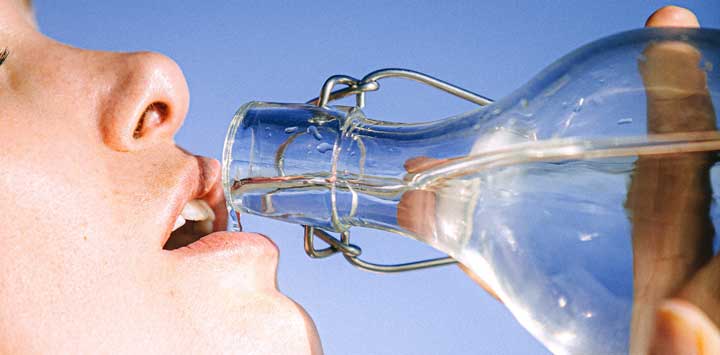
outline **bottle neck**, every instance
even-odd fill
[[[458,233],[446,223],[437,222],[449,213],[456,215],[464,210],[463,203],[475,203],[466,183],[455,181],[415,184],[418,176],[449,160],[464,157],[476,150],[483,134],[493,130],[493,123],[483,120],[484,109],[446,120],[420,124],[396,124],[367,119],[358,108],[335,108],[325,109],[307,105],[251,103],[242,108],[236,116],[229,132],[223,161],[226,192],[232,207],[243,212],[334,231],[345,231],[353,225],[386,230],[424,240],[437,240],[440,235]]]
[[[440,188],[431,184],[418,185],[413,183],[419,175],[449,160],[467,156],[477,140],[481,110],[444,121],[416,124],[402,124],[374,121],[360,115],[350,116],[340,137],[336,167],[334,198],[340,229],[345,229],[351,226],[360,226],[386,230],[418,238],[427,237],[436,233],[435,215],[433,211],[438,202],[436,198]]]

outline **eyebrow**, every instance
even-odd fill
[[[0,65],[2,65],[5,60],[6,60],[9,55],[9,52],[7,48],[2,48],[4,49],[0,50]]]

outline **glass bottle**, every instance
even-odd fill
[[[517,91],[495,103],[421,74],[402,70],[378,72],[403,74],[487,106],[448,119],[418,124],[391,123],[366,118],[362,110],[364,92],[376,90],[382,74],[358,80],[345,76],[331,77],[316,104],[247,103],[232,119],[223,154],[223,174],[227,201],[235,210],[306,226],[306,249],[317,258],[339,251],[362,266],[359,248],[349,242],[349,228],[364,227],[390,231],[429,244],[467,266],[492,289],[516,317],[536,337],[554,353],[604,354],[645,352],[652,334],[655,308],[660,300],[673,295],[689,277],[714,256],[714,231],[720,221],[713,191],[720,191],[720,173],[715,162],[720,143],[714,108],[720,98],[720,31],[707,29],[644,29],[617,34],[589,44],[561,58]],[[357,107],[331,106],[327,101],[344,94],[359,94]],[[317,251],[311,243],[314,235],[332,243],[330,248]],[[331,94],[333,84],[346,84],[348,88]],[[343,233],[341,239],[332,238],[327,232]]]

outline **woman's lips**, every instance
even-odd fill
[[[180,255],[188,257],[228,257],[242,262],[253,261],[261,258],[265,263],[267,259],[277,260],[278,254],[277,246],[268,238],[257,233],[219,231],[207,235],[196,241],[186,246],[173,251],[176,255]]]
[[[262,235],[254,233],[232,232],[222,231],[212,233],[189,245],[172,251],[168,255],[172,259],[171,277],[176,277],[182,280],[182,284],[195,288],[207,288],[217,293],[231,292],[239,295],[243,292],[265,290],[271,291],[277,289],[276,276],[278,261],[278,249],[272,241]]]
[[[167,228],[163,235],[162,248],[166,250],[174,250],[192,243],[213,232],[224,231],[227,225],[227,217],[220,176],[220,163],[216,160],[203,157],[193,157],[186,165],[180,175],[179,183],[173,188],[169,199],[172,213],[167,217]]]
[[[273,291],[277,289],[276,276],[278,261],[278,248],[271,240],[261,234],[226,231],[228,216],[220,174],[220,165],[217,160],[196,157],[187,163],[183,171],[180,171],[177,185],[169,189],[166,199],[169,203],[166,211],[162,213],[165,224],[163,231],[158,231],[159,249],[168,243],[175,222],[188,202],[197,199],[204,201],[211,209],[216,217],[212,228],[213,232],[208,234],[190,233],[191,238],[169,250],[161,250],[163,263],[167,266],[167,277],[179,280],[179,284],[195,289],[209,289],[220,294],[226,292],[241,292],[263,290]],[[181,228],[193,227],[194,222],[189,222]]]
[[[178,188],[182,191],[180,199],[175,199],[173,215],[168,223],[168,231],[172,230],[175,222],[185,206],[195,200],[201,200],[210,207],[215,217],[212,227],[212,233],[206,234],[198,234],[196,238],[174,248],[168,252],[179,256],[197,258],[205,258],[210,257],[220,259],[230,258],[244,263],[249,262],[257,262],[277,264],[278,250],[276,246],[268,237],[255,233],[227,232],[228,215],[220,173],[220,164],[217,160],[201,157],[196,157],[197,164],[189,165],[185,173],[186,177]],[[172,233],[167,231],[166,244]]]

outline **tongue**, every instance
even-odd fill
[[[169,238],[163,247],[166,250],[174,250],[188,245],[198,240],[212,232],[212,220],[204,220],[199,222],[191,221],[187,221],[183,226],[171,233]]]

